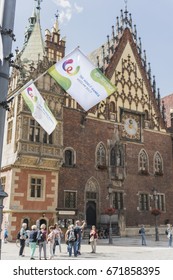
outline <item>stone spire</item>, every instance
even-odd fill
[[[43,40],[40,23],[40,4],[42,0],[38,0],[37,2],[38,4],[34,11],[32,15],[29,19],[29,26],[25,34],[25,42],[24,47],[22,51],[21,58],[22,61],[27,62],[37,63],[39,61],[37,60],[42,60],[45,53],[44,41]]]

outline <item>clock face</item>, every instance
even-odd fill
[[[138,127],[136,120],[135,120],[132,118],[127,118],[124,123],[124,128],[128,134],[133,136],[134,135],[137,133]]]
[[[138,140],[140,140],[140,116],[138,115],[127,114],[123,114],[122,119],[123,127],[122,136],[126,138]]]

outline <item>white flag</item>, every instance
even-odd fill
[[[3,17],[4,9],[5,0],[0,0],[0,28],[2,28],[3,21]],[[0,58],[2,65],[3,63],[3,48],[2,35],[0,31]]]
[[[28,84],[28,86],[26,85],[25,84],[24,89],[21,93],[26,103],[30,109],[33,117],[42,127],[49,135],[52,133],[55,128],[57,124],[57,121],[48,107],[46,103],[33,83],[31,80]]]
[[[73,52],[66,56],[61,60],[48,69],[48,72],[66,91],[68,93],[87,111],[102,100],[106,98],[116,90],[116,87],[113,85],[111,83],[103,73],[93,65],[85,55],[77,48]]]

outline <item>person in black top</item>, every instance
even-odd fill
[[[27,238],[27,234],[26,230],[27,228],[27,224],[25,223],[23,223],[21,228],[20,231],[20,246],[19,255],[20,257],[24,257],[23,251],[24,253],[25,242]]]
[[[30,258],[32,260],[34,260],[34,254],[36,249],[37,237],[37,226],[35,225],[34,224],[31,228],[31,230],[29,240],[30,247],[31,251]]]

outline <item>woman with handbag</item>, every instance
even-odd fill
[[[55,256],[56,246],[59,246],[59,251],[61,254],[61,239],[63,235],[61,228],[59,226],[57,222],[54,226],[55,241],[54,242],[53,249],[53,253]]]
[[[90,239],[89,240],[91,247],[92,250],[91,253],[96,253],[96,246],[98,237],[98,233],[97,233],[95,225],[93,225],[90,231],[90,236],[89,234]]]

